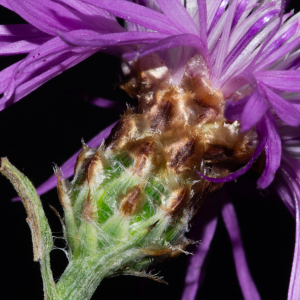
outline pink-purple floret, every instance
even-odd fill
[[[242,132],[255,127],[260,140],[251,159],[243,168],[223,178],[211,178],[203,174],[198,174],[203,178],[215,182],[226,182],[235,179],[250,169],[254,161],[264,149],[266,157],[265,168],[257,183],[259,188],[266,189],[273,181],[276,190],[296,221],[296,236],[294,256],[288,296],[289,300],[300,300],[300,229],[299,212],[300,190],[300,91],[300,54],[298,49],[300,44],[300,17],[292,18],[293,12],[283,15],[284,2],[274,1],[266,1],[262,6],[257,0],[187,0],[187,9],[181,4],[185,1],[175,0],[137,0],[133,1],[117,0],[85,0],[81,1],[65,0],[0,0],[1,5],[15,12],[30,24],[19,25],[0,25],[0,56],[29,53],[25,58],[0,72],[0,110],[18,101],[47,81],[99,51],[121,56],[126,60],[132,60],[151,53],[178,47],[192,47],[202,55],[210,72],[211,83],[226,97],[247,83],[252,87],[252,93],[237,101],[227,97],[225,116],[228,120],[240,120]],[[190,260],[182,300],[193,300],[204,276],[203,267],[216,227],[218,214],[220,210],[231,241],[237,274],[244,299],[261,299],[248,268],[234,208],[226,192],[222,189],[222,199],[217,206],[208,202],[200,213],[198,228],[201,245]],[[87,144],[92,147],[99,145],[109,134],[113,124],[101,132]],[[62,171],[66,177],[72,176],[77,153],[62,165]],[[37,189],[40,195],[56,186],[56,180],[53,176]],[[173,72],[179,74],[176,65],[183,65],[190,57],[178,55]],[[241,34],[233,47],[228,44],[232,33]],[[191,15],[190,4],[196,4],[199,9],[193,11],[198,14]],[[116,17],[125,19],[125,28],[118,24]],[[250,18],[255,18],[244,28],[240,27]],[[242,68],[243,54],[248,66]],[[101,106],[101,99],[93,103]],[[226,18],[226,24],[218,26]],[[263,32],[268,28],[267,34],[263,37]],[[103,100],[106,106],[108,100]],[[259,41],[255,44],[257,36]],[[213,36],[219,32],[219,36]]]

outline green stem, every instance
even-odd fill
[[[107,248],[96,255],[80,259],[73,260],[68,266],[57,284],[57,292],[60,300],[65,300],[70,299],[75,300],[90,299],[103,278],[108,276],[114,273],[124,265],[133,263],[142,259],[144,255],[142,254],[141,250],[136,249],[135,246],[150,232],[147,228],[138,233],[130,242],[120,244],[111,248]]]
[[[124,264],[133,262],[141,257],[141,252],[136,249],[132,250],[123,251],[121,259],[116,259],[116,255],[120,255],[121,253],[115,254],[114,255],[108,254],[104,256],[97,255],[97,256],[76,260],[70,263],[64,273],[57,285],[57,291],[60,300],[80,300],[84,299],[86,300],[90,299],[101,282],[103,278],[108,277],[109,275],[114,273],[124,265]]]

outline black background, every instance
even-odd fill
[[[82,137],[87,141],[120,117],[120,112],[100,108],[83,101],[81,95],[73,96],[77,91],[122,102],[133,102],[115,85],[118,81],[119,62],[117,58],[98,53],[85,61],[53,79],[17,103],[0,112],[0,157],[7,156],[14,165],[27,175],[37,187],[53,174],[53,163],[60,165],[80,148],[80,141]],[[276,195],[270,190],[259,192],[255,186],[256,175],[251,173],[231,184],[232,194],[240,225],[244,244],[251,272],[263,299],[286,299],[293,254],[295,226],[294,220]],[[8,180],[0,176],[0,234],[1,240],[0,249],[0,299],[43,299],[42,282],[38,263],[33,262],[33,256],[30,230],[25,220],[26,214],[21,202],[12,202],[11,199],[17,195]],[[126,276],[104,280],[92,299],[181,299],[188,257],[183,255],[178,258],[155,267],[169,284],[168,286],[148,280]],[[243,299],[236,276],[229,238],[222,221],[219,221],[208,258],[207,272],[202,287],[197,296],[200,300],[225,299]],[[55,189],[41,197],[46,213],[55,236],[61,236],[61,228],[57,218],[47,204],[51,204],[61,212]],[[55,250],[51,254],[52,266],[55,279],[58,279],[67,264],[67,260],[63,251]],[[20,17],[12,12],[0,7],[0,24],[25,23]],[[0,58],[0,70],[21,59],[23,55]],[[58,238],[55,243],[57,247],[64,247],[63,243]]]

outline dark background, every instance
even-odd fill
[[[117,58],[98,53],[85,61],[53,79],[17,103],[0,112],[0,157],[5,156],[37,186],[42,183],[53,174],[53,163],[60,165],[80,148],[80,141],[82,137],[87,141],[120,117],[120,112],[100,108],[85,102],[80,94],[74,95],[77,91],[122,102],[133,102],[116,86],[118,82],[119,62]],[[237,212],[247,256],[252,274],[263,299],[286,299],[294,247],[294,221],[285,207],[271,190],[261,193],[255,189],[256,174],[250,173],[231,185],[232,194]],[[12,202],[11,199],[17,195],[8,180],[0,176],[0,220],[1,224],[0,295],[1,299],[43,299],[42,282],[38,263],[34,263],[30,230],[25,220],[26,214],[21,202]],[[178,258],[155,267],[169,284],[168,286],[148,280],[126,276],[104,280],[92,299],[180,299],[183,287],[188,257],[183,255]],[[207,263],[207,273],[197,299],[205,300],[220,299],[243,299],[236,276],[229,238],[222,221],[220,221],[212,244]],[[62,212],[57,198],[56,191],[52,190],[41,197],[46,214],[55,236],[61,236],[61,226],[48,204],[52,205]],[[55,250],[51,254],[52,266],[54,275],[57,280],[67,264],[67,260],[63,251]],[[0,7],[0,24],[25,23],[22,19],[12,12]],[[0,70],[21,59],[23,55],[0,58]],[[57,247],[63,247],[61,240],[57,239],[55,243]]]

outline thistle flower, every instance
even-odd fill
[[[34,49],[24,61],[2,72],[4,97],[3,105],[16,101],[61,71],[62,61],[58,54],[70,66],[99,50],[122,55],[125,79],[119,87],[139,100],[138,111],[129,108],[103,145],[96,149],[84,145],[75,165],[75,174],[71,186],[57,169],[59,197],[65,212],[66,239],[69,245],[70,264],[57,285],[53,281],[49,267],[50,239],[48,226],[37,199],[25,178],[4,159],[1,171],[14,182],[29,213],[28,207],[35,207],[43,223],[32,229],[33,234],[46,234],[48,242],[34,239],[35,255],[41,262],[46,295],[55,298],[89,299],[102,277],[128,273],[148,276],[142,272],[151,262],[182,253],[190,242],[184,236],[193,217],[203,205],[207,195],[220,188],[224,183],[235,179],[250,169],[255,164],[261,176],[257,183],[259,188],[265,189],[274,181],[276,190],[296,219],[296,243],[288,299],[297,299],[299,295],[298,273],[299,229],[299,133],[300,116],[299,99],[299,15],[283,14],[284,2],[247,0],[219,1],[155,1],[87,0],[72,3],[68,1],[39,3],[27,0],[21,3],[11,0],[2,4],[14,10],[40,30],[59,37],[52,38],[39,32],[38,43],[47,42],[35,49],[30,40],[24,47],[24,52]],[[238,278],[245,299],[260,299],[248,269],[233,206],[224,191],[222,195],[221,212],[232,243]],[[194,299],[200,280],[200,271],[216,227],[217,212],[213,211],[214,217],[207,223],[203,216],[202,243],[191,260],[183,299]],[[73,15],[66,21],[54,14],[57,5]],[[51,15],[51,22],[45,24],[36,19],[36,10]],[[71,174],[72,157],[62,168],[67,177]],[[37,190],[43,192],[52,187],[51,179]],[[81,280],[90,288],[86,290],[73,284]],[[115,17],[125,19],[125,29],[119,26]],[[59,67],[48,74],[52,59]],[[98,27],[92,27],[88,20],[94,16]],[[50,63],[46,68],[42,63],[49,54]],[[94,142],[102,140],[106,134],[100,134]],[[98,14],[86,15],[96,8]],[[209,208],[205,205],[202,214]],[[112,257],[121,254],[120,259]]]

